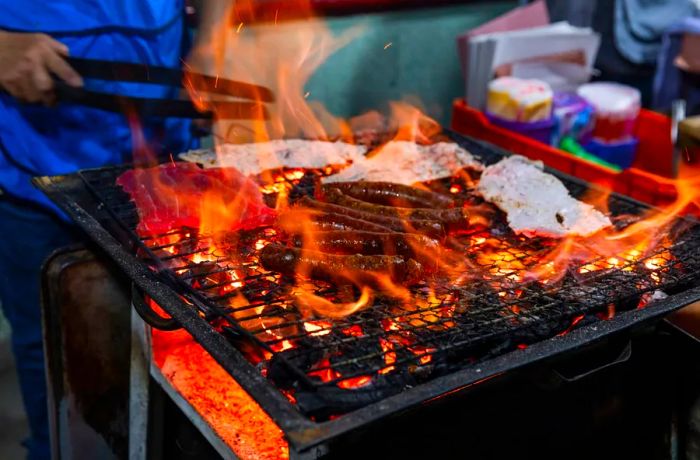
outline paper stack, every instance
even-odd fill
[[[538,1],[527,6],[516,9],[497,19],[458,37],[457,41],[466,83],[466,100],[470,106],[483,110],[486,100],[488,83],[495,77],[508,75],[521,78],[545,80],[556,91],[570,91],[589,80],[600,43],[600,36],[590,29],[574,27],[565,22],[550,24],[544,1]]]

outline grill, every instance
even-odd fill
[[[185,229],[141,240],[133,230],[139,220],[134,206],[114,181],[128,166],[83,171],[74,175],[36,179],[36,183],[57,203],[114,259],[148,298],[136,294],[134,305],[149,323],[164,330],[184,326],[280,425],[296,450],[303,451],[368,422],[429,399],[645,323],[700,298],[697,280],[700,269],[700,226],[680,218],[669,231],[669,237],[654,253],[618,265],[599,258],[569,267],[564,278],[548,283],[528,279],[523,275],[551,251],[551,242],[515,237],[503,223],[456,237],[479,277],[465,273],[465,282],[453,286],[436,277],[411,288],[415,300],[409,305],[377,296],[370,307],[340,320],[304,318],[294,304],[293,280],[265,270],[257,263],[256,248],[279,237],[270,228],[223,238],[196,234],[194,230]],[[621,226],[648,209],[642,204],[614,194],[609,199],[610,210]],[[486,144],[451,133],[451,137],[487,165],[508,154]],[[295,193],[308,193],[307,179],[321,171],[293,171],[280,175],[280,185]],[[304,288],[336,303],[358,295],[323,282],[311,282]],[[555,172],[576,197],[591,186]],[[464,182],[445,184],[470,201]],[[173,319],[160,318],[150,307],[158,303]],[[671,296],[660,298],[655,292],[663,291]],[[492,257],[484,258],[486,244]],[[242,293],[247,302],[238,302]]]

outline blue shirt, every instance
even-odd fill
[[[183,0],[23,0],[0,3],[0,29],[23,32],[44,32],[67,45],[72,56],[137,63],[177,68],[181,66],[184,28]],[[30,184],[32,176],[67,174],[82,169],[126,162],[130,159],[133,146],[132,133],[127,120],[123,115],[77,105],[61,104],[54,108],[22,104],[4,93],[0,98],[0,188],[3,192],[57,210],[43,194]],[[189,121],[178,119],[140,120],[147,139],[162,145],[167,152],[176,153],[194,146],[189,131]],[[86,80],[86,89],[124,95],[159,98],[174,97],[176,89],[154,85]]]

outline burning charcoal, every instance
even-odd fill
[[[384,358],[384,352],[380,347],[378,342],[374,338],[370,340],[364,339],[358,339],[336,349],[336,353],[329,359],[330,365],[342,375],[348,374],[358,370],[357,366],[353,360],[362,360],[359,369],[364,369],[368,368],[375,369],[380,369],[386,366]]]
[[[197,289],[204,290],[212,286],[230,281],[228,274],[224,271],[214,262],[205,261],[197,264],[186,272],[185,275],[192,287]]]
[[[295,395],[297,399],[299,409],[305,414],[319,421],[327,420],[330,416],[351,411],[396,394],[408,387],[414,386],[417,382],[410,378],[406,379],[402,376],[382,376],[373,378],[370,383],[360,388],[350,389],[345,389],[335,385],[323,386],[311,390],[300,387],[296,389]]]
[[[299,381],[299,377],[289,368],[289,364],[305,372],[311,369],[314,364],[321,360],[323,356],[323,352],[317,349],[309,348],[303,344],[299,344],[298,348],[275,353],[266,366],[268,372],[267,376],[278,386],[286,389],[293,388],[294,383]]]
[[[218,247],[224,250],[227,254],[232,253],[238,252],[239,247],[244,246],[246,241],[243,232],[223,232],[216,235],[214,239]]]
[[[250,338],[244,335],[241,331],[236,328],[227,326],[221,328],[222,333],[251,363],[260,363],[265,361],[265,356],[262,349],[259,345],[253,343]]]
[[[282,339],[297,335],[301,332],[299,326],[300,318],[296,310],[288,310],[277,305],[267,305],[262,307],[258,315],[260,324],[260,328],[265,329],[270,336]]]
[[[228,233],[217,235],[216,243],[220,251],[226,254],[232,261],[239,262],[245,260],[256,254],[259,249],[264,245],[279,238],[276,230],[272,228],[264,228],[251,231]]]
[[[256,277],[246,281],[241,289],[242,294],[251,302],[267,302],[278,299],[286,290],[284,286],[269,277]]]
[[[372,388],[368,389],[345,390],[334,386],[322,387],[312,391],[304,390],[298,390],[295,394],[300,410],[305,414],[312,417],[318,421],[323,421],[328,420],[330,416],[351,411],[365,406],[372,403],[386,398],[401,391],[403,387],[398,386],[392,387],[388,386],[381,389]]]
[[[294,203],[305,196],[313,198],[319,179],[317,175],[311,172],[306,172],[299,182],[293,186],[289,194],[289,199],[291,203]]]

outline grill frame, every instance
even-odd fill
[[[523,350],[512,351],[484,361],[475,366],[440,377],[348,413],[334,420],[317,423],[304,416],[222,335],[180,298],[172,287],[162,281],[109,232],[92,214],[101,206],[88,191],[78,175],[36,178],[34,183],[65,211],[119,266],[134,282],[139,289],[145,292],[188,331],[256,400],[286,434],[292,447],[299,452],[315,447],[335,437],[402,410],[448,393],[465,388],[485,379],[565,353],[634,327],[640,327],[700,298],[700,286],[653,303],[641,310],[624,312],[607,321],[601,321],[575,329],[565,336],[548,339],[534,344]],[[491,155],[502,156],[508,153],[485,143],[451,133],[454,140],[471,150],[488,151]],[[561,177],[588,189],[588,183],[555,171]],[[635,206],[647,206],[625,197],[616,196]]]

